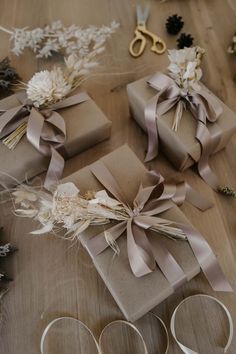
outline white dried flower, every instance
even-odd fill
[[[27,97],[32,101],[34,106],[38,108],[41,107],[46,107],[54,103],[64,99],[65,97],[69,95],[72,90],[79,86],[84,77],[89,74],[92,69],[98,65],[98,62],[94,61],[94,57],[99,49],[96,49],[96,51],[93,51],[84,58],[79,58],[75,53],[71,54],[68,58],[65,58],[65,67],[54,67],[51,71],[45,70],[39,72],[35,74],[27,84],[26,89]]]
[[[12,52],[18,56],[22,54],[25,48],[29,48],[35,52],[38,58],[47,57],[51,56],[54,52],[59,52],[66,56],[76,52],[81,57],[85,57],[90,52],[91,48],[95,48],[96,45],[103,45],[108,38],[118,29],[119,25],[118,23],[114,21],[108,26],[103,26],[99,27],[93,26],[83,29],[77,26],[73,25],[66,27],[60,21],[56,21],[42,28],[36,28],[30,31],[27,27],[21,29],[15,28],[11,31],[1,26],[0,29],[10,34],[11,35],[10,39],[13,43]]]
[[[45,70],[39,72],[34,75],[28,83],[26,93],[27,91],[27,96],[33,103],[35,107],[46,106],[56,102],[62,99],[71,92],[71,85],[67,81],[64,76],[64,74],[61,68],[57,67],[51,71]]]
[[[66,230],[65,237],[74,240],[91,225],[103,225],[115,221],[127,222],[131,217],[126,205],[119,201],[110,197],[104,189],[97,192],[90,192],[85,194],[85,196],[81,195],[79,190],[73,183],[69,182],[58,186],[53,195],[50,193],[45,193],[41,191],[34,191],[38,197],[33,205],[24,208],[16,210],[19,215],[35,219],[39,221],[42,227],[38,230],[31,232],[33,234],[43,234],[51,231],[56,228],[60,227]],[[152,225],[151,229],[166,236],[178,239],[186,239],[186,236],[181,229],[172,226],[172,222],[161,218],[160,221]],[[118,249],[115,240],[109,231],[105,231],[105,239],[109,246],[117,253]],[[20,192],[25,190],[25,186],[19,186],[16,190]]]
[[[200,88],[199,82],[202,76],[202,71],[200,67],[202,57],[205,51],[199,47],[192,47],[190,48],[186,48],[178,50],[168,50],[169,55],[168,56],[170,61],[170,65],[168,66],[169,74],[175,81],[180,87],[188,91],[192,89],[199,90]]]

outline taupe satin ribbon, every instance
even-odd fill
[[[184,190],[183,186],[163,184],[163,177],[157,174],[150,173],[149,176],[152,181],[152,185],[145,187],[141,185],[131,208],[117,182],[101,160],[98,162],[90,166],[91,171],[101,184],[118,200],[122,203],[127,212],[130,217],[126,220],[122,221],[106,230],[106,232],[111,234],[113,239],[116,240],[126,231],[127,239],[127,253],[131,269],[135,276],[140,277],[150,273],[154,271],[157,263],[162,272],[174,289],[186,281],[186,275],[172,255],[159,240],[158,249],[149,236],[150,229],[156,224],[166,223],[171,221],[155,216],[173,207],[175,204],[180,205],[184,200]],[[178,223],[172,223],[171,226],[181,229],[184,233],[203,272],[214,290],[219,291],[232,291],[231,287],[224,275],[213,252],[208,244],[201,234],[190,226]],[[105,250],[109,247],[103,232],[87,241],[86,246],[91,256],[94,257]]]
[[[40,344],[40,350],[41,354],[45,354],[44,348],[45,344],[45,340],[48,334],[51,329],[55,324],[64,320],[68,320],[73,322],[79,325],[88,332],[96,348],[98,354],[105,354],[102,348],[103,346],[103,338],[106,333],[112,326],[117,325],[123,325],[127,326],[133,330],[138,336],[140,338],[144,353],[144,354],[148,354],[148,350],[143,336],[140,331],[135,325],[130,322],[123,320],[116,320],[109,323],[104,327],[99,337],[98,342],[94,334],[91,330],[85,323],[78,319],[71,317],[58,317],[50,322],[46,327],[41,337]],[[167,341],[165,352],[164,354],[167,354],[169,349],[169,335],[165,324],[161,318],[153,313],[149,313],[154,317],[160,322],[165,332],[166,338],[166,343]]]
[[[180,100],[184,99],[187,107],[191,112],[197,121],[197,129],[195,137],[201,145],[201,155],[197,164],[199,173],[201,176],[212,188],[217,190],[219,183],[216,177],[210,168],[208,162],[209,156],[215,151],[215,144],[207,127],[207,122],[214,123],[222,113],[222,107],[217,99],[213,96],[203,87],[198,91],[192,91],[189,93],[186,92],[177,85],[173,79],[166,75],[161,73],[157,73],[148,81],[148,85],[159,91],[154,97],[150,99],[145,108],[145,115],[148,137],[148,150],[145,161],[149,161],[156,157],[158,153],[158,144],[159,136],[158,125],[160,117],[163,115],[176,105]]]
[[[44,109],[37,110],[29,100],[23,100],[21,105],[5,111],[0,117],[0,136],[2,137],[7,135],[16,129],[17,123],[21,123],[23,119],[27,119],[27,139],[39,152],[46,156],[50,156],[50,161],[44,184],[45,189],[50,189],[50,186],[61,178],[64,167],[64,159],[57,150],[61,146],[65,143],[66,135],[66,127],[64,119],[57,111],[58,110],[82,103],[90,99],[90,97],[84,92],[77,94],[69,97]]]

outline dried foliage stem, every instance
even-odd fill
[[[0,30],[11,35],[13,34],[13,31],[11,31],[8,29],[2,26],[0,26]]]

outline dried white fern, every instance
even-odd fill
[[[65,56],[75,53],[81,58],[86,57],[92,50],[96,50],[97,46],[101,47],[110,36],[118,29],[119,25],[118,23],[114,21],[108,26],[104,26],[98,27],[94,26],[90,26],[84,29],[75,25],[72,25],[68,27],[64,26],[61,21],[56,21],[42,28],[36,28],[32,30],[28,29],[28,27],[20,28],[14,28],[10,30],[0,26],[0,30],[4,31],[10,35],[10,39],[13,43],[12,52],[17,56],[21,55],[26,48],[33,50],[37,58],[49,57],[53,55],[53,53],[60,53]]]

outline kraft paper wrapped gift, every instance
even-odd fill
[[[124,233],[117,241],[120,251],[119,256],[114,256],[114,251],[109,247],[97,256],[91,256],[94,264],[98,272],[118,305],[126,318],[131,321],[135,321],[172,294],[175,291],[158,268],[153,272],[139,278],[132,273],[129,263],[127,253],[127,239]],[[114,177],[131,205],[142,181],[145,182],[147,170],[128,146],[124,145],[101,159]],[[160,240],[171,252],[187,276],[189,281],[200,272],[200,267],[188,243],[184,241],[174,241],[155,234],[152,241]],[[84,168],[62,180],[62,183],[67,182],[72,182],[80,189],[81,195],[89,190],[99,191],[104,188],[93,175],[90,169],[93,164]],[[102,226],[91,226],[80,236],[80,240],[85,248],[90,252],[87,246],[89,240],[112,225],[104,225]],[[186,224],[190,223],[177,206],[158,215],[166,219]]]
[[[67,159],[106,139],[110,136],[111,123],[92,99],[90,99],[82,103],[58,110],[58,112],[64,119],[66,126],[66,141],[61,154]],[[0,171],[14,178],[19,182],[23,182],[26,178],[29,179],[47,170],[50,158],[44,156],[31,145],[25,135],[13,150],[8,149],[1,141],[0,146]],[[0,101],[0,110],[6,110],[21,105],[17,95],[13,95]],[[13,180],[9,177],[1,175],[0,179],[8,186],[14,184]],[[22,115],[24,118],[24,113]],[[58,151],[60,152],[60,147]]]
[[[176,108],[176,104],[172,109],[160,117],[158,127],[159,131],[160,147],[165,155],[178,170],[184,170],[200,160],[201,149],[200,143],[195,138],[197,123],[192,114],[189,110],[184,110],[177,133],[172,128],[173,120]],[[147,130],[144,113],[145,107],[148,101],[158,93],[158,91],[148,85],[147,82],[151,77],[148,76],[127,85],[127,90],[130,108],[132,116],[145,132]],[[224,148],[227,144],[232,135],[236,132],[236,114],[221,101],[218,99],[222,106],[223,112],[217,120],[217,124],[221,132],[220,141],[214,150],[216,152]],[[208,123],[207,126],[212,136],[219,134],[219,132],[214,123]],[[210,92],[205,86],[203,87],[209,92]],[[216,97],[212,92],[211,94]]]

